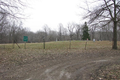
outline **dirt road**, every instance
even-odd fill
[[[96,51],[85,51],[81,53],[77,52],[79,53],[60,54],[53,54],[41,55],[41,57],[40,58],[36,58],[32,61],[28,61],[22,64],[18,65],[5,63],[1,62],[0,67],[0,80],[106,80],[104,79],[103,79],[99,76],[98,71],[102,69],[107,66],[111,66],[116,64],[119,65],[120,65],[120,51],[112,50],[106,52],[104,51],[99,51],[99,53],[96,49]]]

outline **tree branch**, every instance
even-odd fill
[[[104,0],[106,6],[109,11],[111,18],[113,19],[112,11],[110,10],[108,4],[106,3],[109,3],[105,1],[107,0]],[[110,1],[111,0],[109,0],[109,1]]]

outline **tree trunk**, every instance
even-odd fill
[[[113,34],[113,42],[112,49],[117,49],[117,23],[118,22],[114,21]]]
[[[71,38],[70,40],[69,49],[71,49]]]
[[[113,24],[114,24],[113,31],[113,44],[112,49],[117,49],[117,25],[116,16],[117,18],[116,9],[116,0],[114,0],[114,17],[113,21],[114,19]]]

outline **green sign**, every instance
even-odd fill
[[[24,39],[22,40],[27,42],[28,40],[28,36],[24,36],[23,38]]]

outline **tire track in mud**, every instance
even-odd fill
[[[38,77],[34,80],[81,80],[79,79],[84,80],[89,79],[89,74],[91,71],[96,69],[103,64],[110,63],[108,62],[114,61],[112,58],[106,59],[101,58],[101,59],[98,60],[98,59],[81,61],[81,60],[77,58],[71,61],[72,62],[66,61],[66,62],[54,65],[52,67],[48,68],[42,73],[41,72],[40,76],[35,76]],[[33,80],[35,79],[31,79],[29,80]],[[90,69],[93,68],[95,69]]]
[[[52,63],[52,65],[49,65],[49,66],[45,67],[44,71],[42,69],[43,73],[40,72],[40,71],[36,72],[37,74],[35,74],[36,76],[33,76],[33,79],[30,78],[30,80],[34,80],[35,79],[35,80],[39,80],[40,79],[40,80],[45,80],[44,78],[44,75],[46,76],[47,75],[48,78],[46,78],[46,80],[51,80],[51,79],[54,80],[54,79],[53,79],[54,77],[52,78],[50,77],[50,75],[48,75],[52,73],[53,76],[54,74],[58,73],[58,70],[61,69],[63,67],[71,63],[71,62],[68,62],[68,60],[71,60],[71,58],[72,58],[72,61],[76,61],[76,58],[78,59],[78,58],[80,58],[80,56],[77,56],[78,57],[64,58],[62,60],[60,59],[60,60],[56,60],[55,63],[54,62],[52,63],[52,61],[47,61],[47,63],[50,63],[51,62]],[[55,80],[57,80],[58,79],[59,80],[63,76],[63,74],[65,74],[65,72],[64,71],[60,71],[60,75],[59,76],[60,78],[57,78],[57,79],[55,78]],[[68,76],[69,73],[66,73],[66,76]],[[37,68],[37,70],[40,70],[40,68]],[[46,64],[44,61],[43,64],[45,63]],[[53,73],[53,71],[56,71]],[[37,76],[37,79],[36,79]],[[49,78],[49,79],[48,79]],[[27,79],[26,79],[27,80]]]
[[[116,61],[120,60],[120,59],[119,55],[117,58],[117,56],[111,57],[111,55],[107,57],[105,56],[100,56],[100,54],[98,55],[92,55],[88,54],[90,55],[89,58],[87,52],[86,54],[82,55],[84,54],[72,54],[65,56],[67,55],[61,55],[57,56],[57,57],[53,55],[52,57],[52,55],[48,58],[49,57],[45,58],[47,57],[41,59],[37,59],[37,61],[34,61],[28,64],[25,64],[21,66],[18,66],[15,70],[10,72],[11,73],[6,74],[2,74],[7,76],[7,78],[4,78],[0,77],[1,80],[90,80],[90,73],[93,71],[97,70],[99,67],[104,65],[105,64],[114,63]],[[12,76],[14,78],[9,78]],[[16,77],[21,76],[18,78]]]
[[[63,61],[67,59],[64,57],[63,57],[62,61],[60,57],[62,56],[61,55],[59,56],[60,55],[56,56],[61,60],[57,60],[57,62],[55,58],[54,60],[53,58],[48,55],[46,56],[49,56],[49,57],[44,56],[46,57],[41,58],[43,59],[38,59],[35,61],[30,62],[26,64],[20,66],[16,66],[16,68],[14,65],[14,71],[12,68],[10,71],[10,69],[6,71],[5,72],[6,68],[5,70],[3,68],[4,72],[3,70],[1,75],[0,73],[0,79],[3,80],[4,79],[5,80],[9,80],[7,79],[12,80],[17,80],[15,79],[20,80],[25,80],[25,78],[29,80],[33,79],[30,77],[33,76],[37,73],[42,73],[44,69],[48,68],[52,66],[62,62]],[[55,56],[53,55],[53,57],[57,57]],[[1,68],[0,72],[2,70]]]

